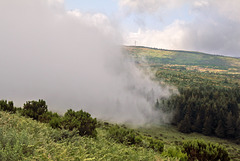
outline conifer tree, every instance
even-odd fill
[[[225,128],[223,123],[222,120],[219,120],[218,123],[218,125],[215,131],[215,133],[217,136],[222,138],[225,137]]]
[[[209,116],[207,116],[204,123],[203,130],[203,134],[206,135],[211,135],[212,133],[212,124],[213,120],[211,115]]]
[[[229,112],[227,116],[226,129],[227,137],[232,138],[234,137],[235,129],[233,125],[233,119],[232,112]]]
[[[201,131],[202,133],[202,127],[203,129],[202,122],[200,114],[198,114],[194,124],[193,126],[193,130],[200,133]]]
[[[185,119],[181,121],[178,127],[179,131],[183,132],[184,133],[190,133],[191,132],[191,128],[190,119],[188,115],[186,114],[184,118]]]

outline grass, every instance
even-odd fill
[[[214,86],[222,87],[231,88],[236,85],[239,86],[240,84],[240,59],[238,58],[221,56],[213,55],[197,52],[181,51],[171,50],[155,49],[144,47],[125,46],[125,50],[129,56],[133,58],[141,68],[150,68],[155,75],[157,81],[163,81],[166,83],[171,84],[178,87],[190,87],[195,86],[201,84],[206,84]]]
[[[101,128],[97,129],[98,134],[97,138],[74,136],[70,134],[71,132],[67,131],[52,129],[48,124],[40,123],[31,119],[20,116],[17,114],[11,114],[4,112],[0,112],[0,161],[31,160],[70,160],[114,160],[118,161],[123,160],[162,160],[160,154],[152,150],[133,146],[128,146],[121,144],[116,143],[112,140],[107,138],[106,135],[107,135],[105,130]],[[64,139],[60,139],[64,136],[72,136]]]
[[[144,62],[142,60],[148,61],[146,62],[149,66],[160,65],[170,65],[181,66],[183,65],[189,68],[195,66],[197,70],[205,69],[210,70],[208,69],[216,70],[219,72],[228,74],[232,73],[236,74],[240,74],[240,60],[239,58],[220,56],[207,54],[199,52],[183,51],[173,50],[155,49],[144,47],[143,47],[126,46],[125,49],[128,53],[138,61],[142,63]]]
[[[226,147],[228,152],[229,152],[231,159],[236,160],[240,160],[240,145],[238,145],[234,143],[229,140],[219,138],[210,136],[207,136],[197,133],[186,134],[179,132],[175,126],[168,125],[164,125],[158,126],[160,125],[154,125],[156,126],[151,126],[147,128],[145,127],[141,127],[137,128],[138,131],[146,135],[148,135],[154,137],[163,141],[165,146],[165,150],[168,148],[173,147],[177,145],[181,145],[181,142],[187,140],[203,139],[204,141],[216,143],[220,144]]]

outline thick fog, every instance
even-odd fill
[[[160,87],[158,83],[151,81],[149,77],[145,75],[122,53],[121,40],[121,36],[116,24],[114,24],[105,16],[101,14],[89,14],[78,11],[73,11],[69,12],[65,11],[62,1],[28,0],[0,0],[0,71],[1,75],[0,84],[0,99],[5,99],[14,101],[17,106],[22,106],[25,101],[42,99],[46,100],[50,110],[56,111],[62,113],[71,108],[75,110],[82,109],[89,112],[95,117],[102,119],[120,122],[124,122],[128,121],[139,124],[154,120],[165,120],[169,117],[162,113],[157,113],[152,107],[157,98],[169,96],[169,91],[168,87]]]

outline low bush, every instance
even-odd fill
[[[14,113],[16,113],[16,107],[15,109],[14,105],[12,101],[2,100],[0,100],[0,110],[9,112]]]
[[[108,137],[114,139],[117,143],[121,143],[129,145],[134,145],[146,148],[154,149],[152,150],[159,152],[163,152],[164,146],[164,145],[160,140],[154,139],[151,137],[149,137],[143,136],[139,134],[133,130],[132,129],[128,129],[121,127],[117,125],[114,125],[108,129]]]
[[[115,125],[110,128],[109,129],[109,137],[114,139],[116,142],[121,143],[127,144],[129,145],[136,144],[138,142],[139,145],[142,141],[140,137],[136,138],[136,135],[133,130],[127,129],[125,129],[117,125]]]
[[[182,148],[176,147],[172,147],[172,146],[170,147],[161,154],[162,156],[167,157],[174,158],[181,161],[186,161],[188,160],[188,156],[187,153],[183,153],[181,149]]]
[[[164,146],[164,144],[159,140],[154,139],[150,137],[148,138],[149,142],[149,146],[148,147],[154,150],[159,152],[163,152]]]
[[[65,141],[65,139],[70,139],[74,137],[74,136],[78,136],[78,131],[76,130],[71,131],[63,129],[57,129],[53,131],[50,135],[50,136],[54,141],[55,142],[61,141]]]
[[[81,110],[76,112],[71,109],[67,111],[62,118],[62,119],[61,123],[64,129],[72,130],[77,129],[80,136],[82,136],[86,135],[95,137],[97,133],[96,130],[97,121],[96,118],[92,118],[90,114]],[[54,119],[53,121],[55,121]]]
[[[53,116],[49,122],[49,123],[51,127],[56,129],[57,128],[61,128],[62,118],[61,117],[57,117]]]
[[[201,140],[196,140],[192,141],[188,141],[184,142],[182,146],[183,148],[182,152],[187,153],[189,160],[207,160],[216,161],[220,160],[229,161],[230,159],[228,153],[224,147],[218,144],[209,143],[209,142],[207,143]]]
[[[24,104],[22,114],[25,116],[27,116],[36,120],[37,120],[41,119],[41,115],[42,115],[48,111],[46,103],[44,100],[39,99],[39,101],[28,101]]]

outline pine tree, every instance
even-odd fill
[[[195,132],[197,132],[201,133],[202,131],[202,127],[203,129],[202,124],[202,122],[200,114],[198,114],[194,124],[192,128]]]
[[[237,139],[240,139],[240,118],[238,118],[236,122],[236,124],[235,135]]]
[[[222,120],[219,120],[218,123],[218,125],[215,131],[215,134],[219,137],[224,138],[225,136],[225,128],[223,123]]]
[[[181,132],[186,133],[190,133],[191,131],[191,126],[189,116],[186,114],[184,118],[184,120],[182,120],[178,126],[178,130]]]
[[[233,125],[233,119],[234,121],[232,114],[232,112],[229,112],[227,116],[226,129],[227,137],[232,138],[234,137],[235,129]]]
[[[213,119],[212,121],[212,116],[211,115],[207,117],[206,117],[203,128],[203,134],[206,135],[211,135],[212,133],[212,125]]]

